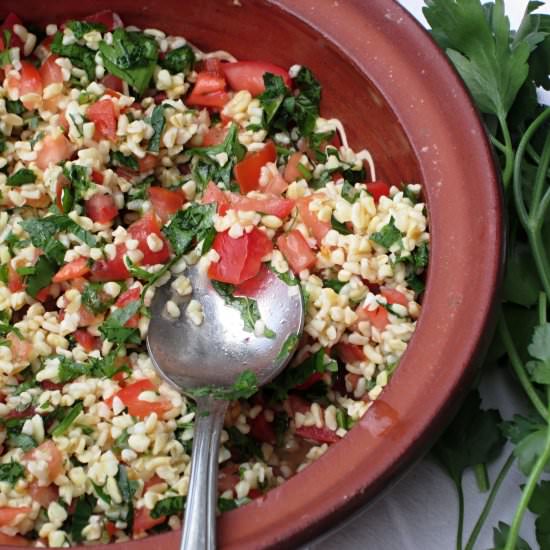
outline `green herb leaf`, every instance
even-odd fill
[[[96,493],[99,498],[105,502],[110,505],[112,501],[111,502],[111,497],[104,491],[103,487],[99,485],[92,481],[92,484]]]
[[[276,358],[276,362],[287,358],[290,354],[294,352],[299,342],[300,338],[299,334],[290,334],[287,338],[283,344],[279,353]]]
[[[25,108],[21,102],[20,100],[8,100],[10,99],[6,100],[6,109],[8,113],[14,114],[21,115],[25,112]]]
[[[89,521],[96,503],[96,499],[90,495],[81,495],[76,501],[76,505],[73,512],[69,517],[68,522],[70,523],[70,527],[65,529],[70,535],[71,539],[75,542],[82,542],[83,540],[82,530],[88,525]]]
[[[68,167],[67,163],[63,168],[63,175],[71,182],[74,193],[74,199],[77,203],[84,198],[86,192],[92,184],[90,177],[90,173],[87,167],[76,164],[72,164]]]
[[[352,204],[359,199],[360,195],[360,191],[358,190],[351,184],[347,181],[344,181],[342,188],[341,195],[347,201]]]
[[[112,298],[103,291],[103,283],[88,282],[84,288],[81,298],[83,305],[89,310],[96,315],[103,313],[110,308],[110,306],[114,303],[114,299]]]
[[[389,222],[380,231],[373,234],[370,239],[384,248],[388,249],[394,244],[402,239],[402,235],[395,225],[393,216],[391,217]]]
[[[170,51],[165,54],[164,58],[160,60],[160,66],[173,74],[179,73],[183,73],[186,75],[193,70],[195,62],[195,55],[192,49],[189,45],[185,45]]]
[[[71,29],[77,40],[83,39],[84,35],[92,31],[97,31],[103,33],[107,31],[107,29],[105,25],[101,23],[96,23],[84,21],[72,20],[65,24],[67,27]]]
[[[58,376],[60,383],[65,383],[74,380],[80,376],[89,374],[89,367],[85,364],[76,362],[64,356],[58,356],[59,363]]]
[[[91,83],[95,78],[95,69],[96,65],[95,60],[95,52],[89,48],[75,43],[64,45],[63,42],[63,32],[57,32],[54,37],[51,47],[51,52],[60,56],[69,58],[73,65],[85,71],[88,79]]]
[[[210,395],[215,399],[226,400],[248,399],[258,391],[257,379],[256,374],[249,370],[245,370],[239,374],[233,385],[226,388],[218,386],[205,386],[188,390],[186,391],[195,398]]]
[[[133,499],[138,487],[138,482],[134,480],[129,480],[126,468],[123,464],[119,464],[116,480],[123,500],[127,508],[126,518],[125,518],[127,525],[127,531],[131,533],[133,529],[134,517],[134,512]]]
[[[228,499],[220,497],[218,499],[218,508],[221,513],[226,512],[232,510],[249,503],[252,499],[245,497],[238,499]]]
[[[19,186],[36,182],[36,175],[31,169],[23,168],[15,173],[8,177],[6,182],[8,186]]]
[[[0,464],[0,481],[9,483],[13,486],[20,479],[24,477],[25,472],[25,468],[19,463],[12,460],[8,463]]]
[[[229,440],[226,445],[231,449],[232,457],[235,453],[237,462],[243,462],[251,458],[256,457],[263,460],[263,455],[260,443],[250,436],[241,433],[236,427],[232,426],[225,429],[229,436]]]
[[[151,119],[151,125],[153,129],[154,133],[149,142],[148,150],[154,152],[159,152],[162,133],[164,129],[165,124],[164,109],[164,105],[156,105],[152,112]]]
[[[141,306],[139,299],[131,302],[127,305],[112,312],[107,319],[100,327],[99,329],[105,338],[114,343],[122,344],[126,343],[133,344],[140,344],[141,338],[138,329],[134,328],[125,327],[126,322],[137,313]]]
[[[234,290],[234,286],[229,284],[213,280],[211,283],[216,292],[223,298],[226,304],[236,309],[240,312],[244,327],[244,330],[248,332],[254,332],[255,323],[261,319],[260,314],[256,300],[246,297],[235,297],[233,294]]]
[[[173,515],[177,515],[181,514],[184,510],[185,506],[186,497],[182,496],[172,496],[163,499],[157,502],[151,512],[151,516],[153,519],[157,519],[161,517]]]
[[[38,292],[49,285],[51,283],[53,276],[57,270],[57,265],[44,255],[39,257],[33,268],[33,273],[26,278],[26,292],[35,299]]]
[[[67,412],[63,419],[51,432],[51,436],[57,437],[65,434],[76,419],[83,411],[83,405],[82,401],[77,401]]]
[[[333,216],[331,218],[331,224],[332,228],[339,232],[340,234],[347,235],[352,233],[352,232],[345,224],[340,222]],[[374,241],[374,236],[372,238]]]
[[[8,443],[11,448],[21,448],[25,452],[27,452],[34,448],[38,445],[32,436],[25,434],[21,433],[17,434],[10,433],[8,437]]]
[[[504,522],[499,522],[498,527],[493,528],[493,542],[495,546],[492,550],[504,550],[509,534],[510,530],[510,526]],[[522,538],[519,536],[514,550],[531,550],[530,545]]]
[[[138,173],[139,169],[139,165],[137,160],[134,155],[125,155],[119,151],[112,151],[110,155],[110,161],[113,166],[118,166],[127,168]]]

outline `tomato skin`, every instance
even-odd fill
[[[120,295],[115,303],[116,307],[122,308],[134,301],[139,300],[141,295],[141,289],[137,286],[126,291]],[[133,328],[137,328],[139,324],[139,313],[135,313],[125,324],[125,327]]]
[[[116,535],[117,529],[115,523],[110,521],[107,521],[105,524],[105,528],[110,538],[114,537]]]
[[[103,184],[104,180],[104,176],[100,171],[93,169],[91,174],[91,178],[93,182],[99,184],[99,185]]]
[[[48,465],[48,476],[49,482],[47,485],[55,480],[55,478],[63,472],[63,458],[61,453],[55,444],[52,440],[47,440],[34,449],[24,454],[23,459],[27,461],[38,459],[45,459]]]
[[[61,68],[56,62],[59,56],[52,54],[44,61],[39,70],[42,82],[44,88],[53,83],[63,83],[63,76]]]
[[[99,260],[94,263],[91,269],[91,280],[97,282],[119,281],[128,278],[130,274],[124,261],[124,256],[126,252],[126,248],[123,244],[116,245],[116,256],[112,259]]]
[[[277,246],[283,254],[293,271],[297,274],[304,270],[309,268],[315,264],[316,257],[301,232],[295,229],[287,233],[280,235],[277,240]]]
[[[184,103],[190,106],[195,106],[210,107],[216,109],[221,109],[230,100],[230,95],[225,91],[226,83],[224,78],[212,72],[199,72],[194,86]]]
[[[203,195],[202,200],[202,204],[215,203],[218,205],[218,213],[223,216],[229,208],[229,201],[227,196],[225,192],[220,189],[214,182],[210,181]]]
[[[22,21],[15,13],[11,12],[6,16],[0,28],[0,37],[1,37],[3,46],[2,49],[6,48],[17,47],[21,48],[25,45],[19,36],[13,32],[13,28],[16,24],[23,25]],[[4,30],[9,30],[11,33],[9,44],[3,44]]]
[[[120,78],[110,74],[107,74],[100,82],[107,88],[116,92],[122,93],[123,89],[123,82]]]
[[[288,71],[276,65],[270,63],[258,61],[240,61],[233,63],[225,63],[221,65],[221,69],[231,89],[236,91],[247,90],[254,96],[259,95],[265,91],[263,76],[267,72],[282,77],[285,84],[289,89],[291,86],[291,82]]]
[[[298,385],[294,387],[294,389],[300,391],[304,391],[308,389],[312,386],[317,382],[322,380],[324,378],[323,377],[322,373],[318,372],[314,372],[301,384]]]
[[[24,284],[22,278],[12,266],[10,261],[8,265],[8,287],[11,292],[16,292],[20,291],[24,289]]]
[[[0,507],[0,527],[3,527],[12,525],[17,516],[28,514],[33,510],[29,507]]]
[[[33,500],[39,503],[42,507],[47,508],[51,502],[56,501],[59,497],[59,493],[57,485],[52,484],[45,486],[39,486],[37,481],[33,481],[29,486],[29,492]]]
[[[387,310],[381,306],[379,306],[374,310],[368,310],[366,307],[357,309],[356,312],[360,321],[365,320],[369,321],[371,324],[373,326],[380,331],[384,330],[388,323],[389,322]]]
[[[143,254],[143,258],[140,263],[143,265],[151,265],[164,263],[170,258],[170,250],[167,241],[160,231],[160,227],[156,215],[152,212],[147,212],[142,218],[131,224],[127,231],[130,238],[138,240],[138,248]],[[147,236],[151,234],[155,234],[164,242],[163,247],[160,251],[156,252],[151,251],[147,243]]]
[[[42,93],[43,87],[41,75],[37,68],[31,63],[27,61],[21,61],[20,79],[8,78],[8,88],[17,88],[19,97],[26,109],[32,110],[38,107],[42,100]],[[29,94],[35,94],[38,96],[33,96],[29,98],[24,97]]]
[[[353,363],[363,361],[365,357],[362,347],[360,346],[344,342],[339,342],[336,347],[336,352],[339,358],[346,363]]]
[[[300,437],[307,439],[312,440],[318,443],[325,443],[330,444],[338,442],[341,438],[333,431],[327,428],[319,428],[315,426],[302,426],[295,430],[295,434]]]
[[[298,168],[303,154],[303,153],[299,151],[294,153],[290,156],[283,172],[283,176],[287,183],[290,183],[301,178],[302,176]]]
[[[276,436],[273,424],[266,420],[264,412],[262,410],[251,422],[251,428],[250,432],[253,437],[258,440],[262,442],[268,443],[274,445],[276,442]]]
[[[202,147],[207,147],[221,144],[225,139],[228,132],[228,128],[218,127],[210,127],[203,137]]]
[[[294,201],[290,199],[285,199],[280,197],[272,196],[264,198],[257,198],[247,197],[233,193],[228,193],[230,208],[243,211],[254,211],[276,216],[282,219],[286,218],[292,211],[295,205]]]
[[[62,266],[53,277],[52,280],[54,283],[58,283],[71,280],[77,278],[82,277],[90,272],[90,268],[88,265],[88,259],[84,257],[80,257]]]
[[[111,222],[119,213],[112,195],[99,193],[96,193],[89,199],[85,201],[85,209],[86,215],[96,222],[103,224]]]
[[[229,490],[233,490],[236,484],[240,481],[240,477],[238,473],[239,466],[235,464],[228,464],[220,469],[218,477],[218,490],[221,494]]]
[[[269,162],[275,162],[277,157],[275,145],[269,140],[264,147],[259,151],[249,154],[242,160],[235,165],[234,170],[235,179],[239,185],[241,193],[244,194],[259,188],[259,180],[261,173],[261,168]]]
[[[161,400],[154,402],[150,402],[139,400],[139,395],[145,391],[155,391],[157,389],[149,379],[141,379],[121,389],[112,397],[105,401],[110,406],[115,396],[119,398],[126,406],[130,415],[142,418],[146,417],[154,412],[160,417],[171,408],[171,403],[166,400]]]
[[[73,147],[69,141],[64,135],[61,134],[56,137],[48,135],[43,139],[41,148],[37,153],[36,165],[42,170],[45,170],[49,165],[58,163],[71,157],[73,152]]]
[[[377,204],[382,196],[389,196],[390,189],[389,185],[383,182],[379,181],[374,181],[376,182],[366,183],[367,190],[372,196],[374,200],[375,204]]]
[[[296,202],[301,218],[319,244],[321,243],[327,232],[331,229],[331,225],[327,222],[324,222],[319,219],[316,214],[309,209],[309,204],[316,197],[312,194],[311,196],[300,198]]]
[[[86,352],[90,352],[99,347],[99,338],[92,335],[87,330],[79,329],[73,334],[77,342]]]
[[[387,287],[383,287],[380,289],[382,296],[384,296],[389,304],[398,304],[403,306],[407,308],[408,306],[408,300],[406,296],[401,292],[395,289]]]
[[[137,508],[136,512],[133,525],[133,534],[143,533],[145,531],[163,523],[166,519],[166,516],[161,516],[155,519],[151,517],[150,513],[151,511],[145,507]]]
[[[246,234],[248,240],[245,264],[244,265],[240,275],[240,281],[241,283],[250,279],[258,275],[262,266],[262,258],[273,251],[273,243],[264,232],[256,228],[254,228],[251,232]]]
[[[171,190],[156,186],[151,186],[148,191],[149,199],[151,201],[154,211],[163,223],[169,220],[172,215],[179,211],[185,202],[185,196],[181,190]]]
[[[32,541],[21,536],[16,535],[14,536],[7,535],[3,533],[0,533],[0,545],[28,547],[32,545]]]
[[[15,333],[11,332],[5,337],[8,341],[12,352],[12,359],[16,362],[24,362],[28,361],[31,355],[33,348],[32,344],[26,340],[19,338]]]
[[[141,173],[151,171],[157,166],[158,162],[158,156],[151,154],[146,154],[145,157],[138,159],[139,172]]]
[[[109,99],[103,99],[93,104],[88,107],[86,115],[89,120],[95,124],[95,139],[98,140],[105,138],[113,142],[116,140],[117,121],[118,115],[117,110],[113,102]]]

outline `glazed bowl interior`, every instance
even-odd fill
[[[306,0],[240,1],[241,7],[231,0],[92,0],[47,2],[28,0],[2,0],[0,18],[14,10],[25,22],[40,25],[85,15],[107,8],[119,13],[126,25],[157,29],[183,36],[204,50],[226,49],[240,59],[262,59],[287,67],[297,63],[310,67],[323,85],[322,115],[342,119],[352,148],[367,147],[375,160],[377,177],[397,186],[404,182],[421,182],[428,207],[432,245],[427,289],[416,333],[391,383],[354,429],[310,467],[267,495],[242,508],[223,515],[220,520],[220,544],[226,548],[294,547],[333,525],[378,493],[391,479],[425,451],[449,419],[466,388],[484,343],[483,333],[491,323],[493,298],[499,282],[502,244],[499,186],[484,132],[463,86],[436,46],[404,10],[391,0]],[[130,548],[178,548],[179,534],[174,532],[126,544]]]

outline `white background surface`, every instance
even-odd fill
[[[455,548],[455,537],[457,517],[457,502],[454,488],[450,480],[432,458],[428,455],[379,499],[338,530],[328,535],[323,539],[307,546],[307,550],[450,550]],[[493,509],[478,540],[476,549],[485,550],[492,548],[492,528],[500,521],[510,522],[520,495],[519,485],[523,482],[523,476],[513,469],[502,487]],[[524,404],[514,382],[506,372],[490,372],[481,388],[485,407],[498,407],[507,418],[522,408]],[[466,499],[464,541],[466,541],[484,503],[486,495],[479,495],[473,475],[469,472],[463,480]],[[512,22],[512,27],[517,27],[528,0],[505,0],[506,8]],[[424,0],[399,0],[402,5],[426,25],[421,10]],[[536,549],[532,517],[526,516],[521,535]],[[502,459],[489,467],[492,481],[508,454],[508,449]],[[546,1],[542,11],[550,14],[550,0]]]

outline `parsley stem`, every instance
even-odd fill
[[[494,136],[490,133],[490,138],[491,142],[496,149],[503,153],[506,153],[506,148],[504,144]]]
[[[501,485],[508,473],[515,460],[515,455],[511,453],[501,469],[486,500],[485,504],[473,529],[468,539],[464,550],[473,550],[476,541],[489,514]]]
[[[464,496],[462,484],[462,477],[456,485],[457,492],[458,498],[458,521],[456,539],[456,550],[462,550],[463,527],[464,523]]]
[[[547,323],[547,298],[544,292],[540,292],[539,295],[539,325],[543,325]]]
[[[512,177],[514,166],[514,151],[511,137],[505,114],[501,112],[498,116],[499,123],[501,128],[504,139],[504,146],[505,164],[503,172],[503,184],[505,192],[507,191]]]
[[[547,410],[528,377],[523,364],[520,358],[508,328],[504,315],[501,312],[498,322],[497,330],[501,338],[511,362],[512,367],[518,378],[524,390],[534,407],[543,419],[547,421],[548,417]]]
[[[548,168],[550,164],[550,133],[548,133],[545,140],[539,165],[537,169],[531,203],[533,210],[531,218],[536,214],[538,210],[537,206],[540,204],[542,196],[545,181],[547,176]]]
[[[490,485],[488,474],[487,467],[485,463],[479,463],[474,468],[474,472],[476,480],[477,485],[480,492],[488,492]]]

